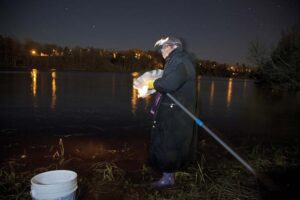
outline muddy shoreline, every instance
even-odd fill
[[[167,197],[178,198],[178,193],[188,190],[188,186],[192,183],[196,183],[194,187],[202,188],[197,193],[191,194],[203,199],[207,197],[213,198],[216,193],[222,193],[226,197],[234,196],[243,199],[279,199],[299,194],[299,186],[298,181],[300,177],[299,170],[299,146],[293,144],[290,148],[282,147],[274,147],[258,145],[254,146],[256,150],[249,146],[241,146],[236,150],[243,155],[257,169],[270,177],[275,184],[279,186],[281,190],[270,191],[261,184],[250,174],[229,154],[212,140],[206,137],[199,137],[197,159],[186,172],[179,172],[177,178],[179,183],[176,187],[165,192],[158,192],[149,188],[148,183],[159,177],[159,173],[151,169],[148,163],[149,128],[134,132],[127,130],[131,134],[81,135],[41,135],[21,136],[12,130],[2,130],[1,151],[1,169],[8,174],[15,174],[13,181],[6,177],[2,193],[9,199],[15,199],[14,193],[20,193],[20,197],[30,198],[30,178],[34,175],[41,172],[56,169],[65,169],[77,171],[79,188],[77,192],[78,199],[146,199]],[[102,174],[106,169],[112,169],[111,180],[103,179]],[[223,193],[228,184],[234,185],[238,184],[237,188],[230,188],[230,193]],[[15,192],[10,185],[17,184],[22,188]],[[205,182],[198,184],[200,175],[202,175]],[[197,166],[201,166],[201,174],[197,170]],[[212,192],[208,192],[214,187],[219,188]],[[124,194],[128,188],[130,192]]]

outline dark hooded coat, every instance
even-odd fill
[[[193,127],[194,123],[192,119],[168,97],[167,98],[166,93],[170,93],[172,95],[188,109],[194,113],[196,100],[196,78],[195,69],[187,53],[185,53],[182,49],[178,48],[173,50],[166,59],[163,76],[154,82],[154,87],[162,96],[155,115],[152,128],[150,148],[150,162],[155,168],[163,172],[173,172],[182,169],[190,162],[193,155],[194,139],[196,138],[193,131]]]

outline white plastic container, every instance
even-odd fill
[[[77,187],[77,173],[73,171],[65,170],[54,170],[38,174],[31,179],[31,195],[33,200],[75,200],[75,195]]]

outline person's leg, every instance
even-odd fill
[[[175,180],[174,173],[163,172],[163,174],[161,178],[160,180],[159,178],[159,180],[152,183],[151,182],[151,186],[157,188],[162,187],[166,187],[171,186],[175,184]]]

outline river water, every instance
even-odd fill
[[[139,134],[148,134],[148,129],[151,125],[151,117],[148,113],[154,97],[143,99],[137,99],[137,91],[132,88],[134,77],[130,74],[88,72],[40,71],[33,69],[29,71],[10,71],[0,72],[0,130],[3,137],[8,137],[10,133],[24,137],[44,135],[62,135],[66,136],[99,135],[129,134],[138,130]],[[199,77],[197,85],[198,97],[198,116],[211,128],[223,137],[231,141],[242,139],[287,142],[298,138],[300,131],[299,119],[300,113],[299,108],[300,94],[275,94],[269,91],[264,91],[257,88],[252,80],[206,77]]]

